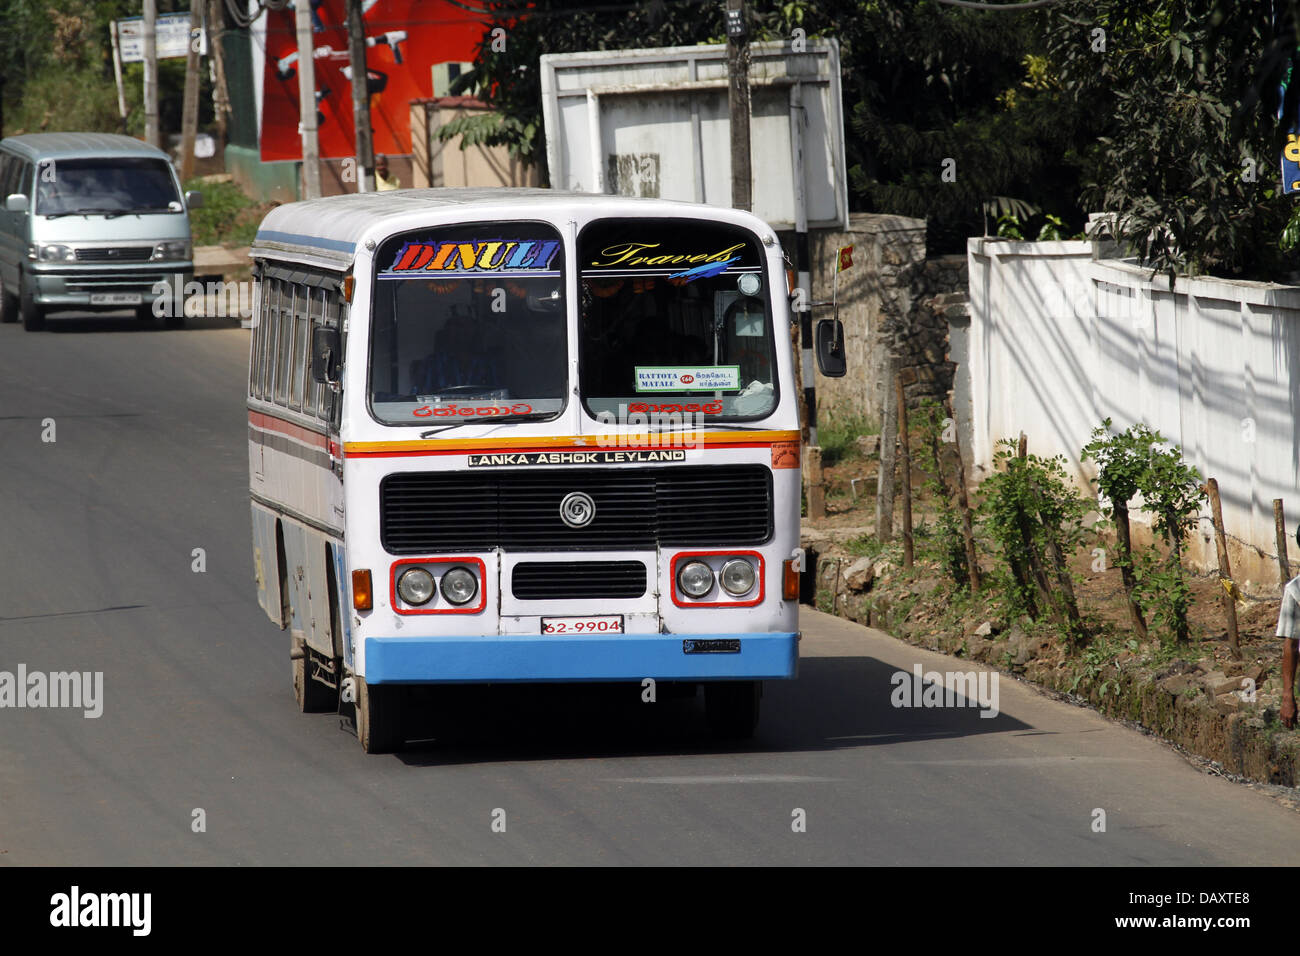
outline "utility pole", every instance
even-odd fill
[[[728,40],[728,95],[733,207],[752,212],[750,133],[750,95],[748,73],[750,59],[747,36],[747,27],[743,0],[727,0],[726,25]]]
[[[186,72],[183,99],[182,134],[182,146],[180,178],[183,185],[193,177],[195,141],[197,132],[199,104],[199,53],[202,24],[202,0],[191,0],[189,39],[186,62]]]
[[[214,68],[215,78],[213,93],[215,123],[217,128],[218,150],[225,148],[227,137],[227,127],[230,110],[229,94],[224,61],[224,7],[223,0],[208,0],[208,32],[209,54]]]
[[[351,72],[351,83],[356,159],[358,170],[357,185],[360,192],[375,192],[373,147],[369,103],[369,91],[362,7],[362,0],[347,0],[347,10]]]
[[[143,42],[145,141],[156,147],[160,147],[159,115],[158,108],[156,30],[157,8],[156,0],[143,0]]]
[[[310,4],[304,0],[299,0],[294,5],[298,48],[298,71],[300,114],[300,127],[302,139],[304,198],[308,199],[319,198],[321,194],[317,126],[317,108],[315,92],[312,28]]]

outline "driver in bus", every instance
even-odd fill
[[[433,395],[454,389],[462,391],[486,391],[498,388],[501,378],[499,356],[481,347],[469,329],[468,323],[462,319],[453,319],[437,334],[434,350],[424,360],[413,363],[413,388],[419,394]]]

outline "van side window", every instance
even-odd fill
[[[12,192],[10,188],[10,179],[16,179],[16,173],[19,160],[11,154],[0,152],[0,201]]]
[[[10,192],[15,193],[19,193],[30,198],[32,194],[31,187],[33,175],[33,164],[24,160],[20,160],[18,164],[18,169],[17,180],[12,185]]]

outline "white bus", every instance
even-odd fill
[[[762,681],[794,678],[798,659],[800,439],[785,263],[773,229],[746,212],[680,203],[533,189],[415,190],[342,196],[279,206],[263,220],[252,250],[256,285],[248,396],[251,508],[258,601],[275,624],[290,631],[293,687],[304,712],[355,707],[357,733],[367,753],[401,748],[412,685],[513,682],[665,682],[705,690],[706,717],[723,736],[749,736],[755,729]]]

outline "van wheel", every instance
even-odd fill
[[[23,299],[21,307],[21,314],[25,331],[41,331],[45,326],[45,318],[44,311],[29,299]]]
[[[44,309],[36,304],[30,293],[24,289],[20,294],[20,310],[25,331],[38,331],[44,328],[45,322]]]
[[[355,680],[355,707],[357,734],[364,752],[371,754],[389,753],[400,750],[405,741],[402,731],[401,705],[404,687],[389,685],[368,686],[364,678],[357,676]]]
[[[7,323],[16,322],[19,314],[19,304],[18,297],[10,292],[4,285],[0,278],[0,322]]]
[[[724,681],[705,683],[705,701],[706,717],[711,730],[716,736],[726,739],[747,739],[753,737],[758,723],[762,685],[761,681]]]
[[[339,695],[337,688],[331,688],[311,678],[313,666],[311,658],[316,655],[304,645],[299,645],[302,656],[291,661],[292,683],[296,702],[302,713],[316,713],[337,712]]]

